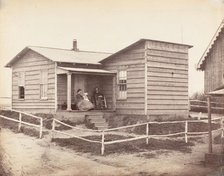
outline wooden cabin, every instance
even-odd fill
[[[73,41],[73,49],[69,50],[43,47],[27,47],[14,57],[5,67],[12,67],[12,108],[17,109],[34,112],[54,113],[64,109],[70,112],[78,111],[74,108],[74,95],[78,89],[83,89],[91,98],[94,88],[98,87],[105,96],[107,104],[107,109],[112,111],[119,115],[124,114],[142,115],[147,117],[154,116],[179,116],[186,117],[188,114],[188,50],[192,46],[181,44],[146,39],[142,39],[113,54],[100,52],[81,51],[77,49],[77,42]]]
[[[199,70],[204,71],[204,90],[206,94],[219,88],[224,86],[224,19],[209,44],[198,63],[197,68]]]
[[[187,45],[167,42],[144,39],[142,39],[100,61],[104,66],[103,68],[111,72],[115,72],[117,76],[117,95],[115,100],[116,102],[116,112],[119,114],[132,114],[145,115],[148,117],[162,116],[164,118],[172,116],[173,117],[181,116],[184,117],[188,116],[188,51],[191,46]]]

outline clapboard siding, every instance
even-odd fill
[[[188,61],[188,55],[187,53],[183,53],[175,52],[166,51],[166,48],[165,48],[162,50],[148,49],[147,54],[149,56],[153,56],[162,58],[162,57],[166,58],[177,59],[182,59]]]
[[[152,65],[150,65],[150,69],[149,72],[160,73],[170,73],[175,71],[176,74],[179,74],[188,75],[188,70],[187,69],[183,70],[179,70],[178,68],[172,68],[174,69],[168,68],[163,68],[165,67],[161,68],[152,67]]]
[[[173,58],[168,58],[156,56],[150,56],[146,59],[150,62],[155,62],[166,63],[170,63],[178,65],[187,65],[186,61],[185,59]]]
[[[156,41],[147,41],[146,48],[159,51],[163,51],[165,50],[166,52],[177,53],[188,54],[188,47],[177,44],[164,42]]]
[[[157,77],[153,76],[152,78],[152,76],[148,76],[147,80],[149,81],[147,82],[152,82],[150,81],[155,82],[170,82],[168,83],[173,82],[180,83],[184,83],[188,84],[188,79],[180,78],[166,77]]]
[[[54,62],[53,62],[34,52],[30,50],[14,64],[12,68],[12,107],[16,109],[27,109],[38,108],[42,109],[43,108],[48,108],[51,112],[53,108],[54,110],[55,102],[55,66]],[[48,76],[47,80],[48,82],[48,86],[47,99],[45,100],[41,100],[40,97],[40,82],[41,70],[44,70],[45,68],[48,72]],[[18,73],[21,72],[25,72],[25,99],[23,100],[19,100],[18,98],[19,94],[18,89]]]
[[[167,95],[163,94],[164,95],[159,94],[155,94],[152,96],[148,97],[148,101],[153,100],[161,100],[159,101],[168,100],[173,100],[171,101],[179,100],[183,100],[187,101],[188,99],[188,97],[184,96],[184,98],[182,94],[178,95],[166,94]]]
[[[224,31],[222,31],[216,41],[212,47],[209,54],[206,58],[205,68],[204,73],[204,85],[205,93],[207,93],[222,86],[224,83]]]
[[[188,91],[188,87],[187,86],[183,87],[178,87],[174,86],[176,87],[172,86],[163,86],[157,85],[159,86],[153,86],[149,85],[148,87],[148,91],[154,90],[165,91],[169,91],[174,92],[172,91],[181,92],[187,92]]]
[[[170,78],[178,78],[176,79],[180,78],[187,79],[188,77],[188,75],[180,74],[172,72],[168,73],[166,73],[152,72],[148,71],[148,77],[160,77],[165,78],[163,77]]]
[[[175,91],[161,90],[148,90],[148,94],[151,98],[152,97],[155,95],[162,95],[160,96],[167,95],[174,95],[172,96],[177,95],[182,96],[184,99],[184,97],[188,97],[188,92],[184,91]],[[162,101],[162,98],[161,99]]]
[[[158,42],[148,42],[147,51],[147,61],[148,65],[147,70],[147,88],[148,94],[147,101],[148,115],[159,115],[172,114],[174,115],[186,113],[187,116],[188,106],[188,47],[184,46],[178,46],[180,45]]]
[[[153,116],[161,116],[159,115],[163,116],[170,115],[172,117],[177,117],[179,116],[183,118],[183,117],[187,117],[189,112],[188,109],[183,109],[177,108],[179,109],[166,109],[160,110],[162,109],[156,109],[150,110],[150,115]]]
[[[185,82],[173,82],[169,81],[171,82],[167,81],[166,82],[156,81],[150,81],[150,86],[158,86],[173,87],[186,87],[187,88],[188,87]]]
[[[151,67],[155,67],[166,68],[174,69],[175,71],[175,69],[178,70],[188,70],[188,65],[185,65],[181,64],[183,65],[173,63],[169,63],[159,62],[160,61],[156,62],[153,62],[149,61]]]
[[[148,105],[148,109],[149,111],[152,110],[179,110],[179,109],[183,110],[187,110],[188,108],[185,107],[189,105],[187,104],[177,104],[171,103],[173,104],[158,104],[160,105],[156,104],[152,104]]]
[[[120,70],[127,70],[127,99],[125,100],[116,100],[116,110],[118,114],[135,114],[144,115],[144,92],[145,64],[145,44],[143,43],[137,46],[136,46],[131,49],[117,55],[116,55],[110,59],[103,63],[104,67],[104,69],[115,72],[116,73]]]
[[[161,99],[150,99],[149,97],[148,102],[150,105],[168,105],[172,104],[179,105],[187,105],[186,102],[187,99],[163,99],[161,102]]]

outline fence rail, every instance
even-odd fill
[[[185,135],[183,136],[186,144],[187,142],[188,144],[188,138],[200,137],[200,136],[209,134],[207,133],[209,132],[189,132],[188,126],[190,122],[191,123],[206,122],[203,120],[176,121],[156,122],[146,122],[144,123],[131,125],[114,128],[102,130],[97,130],[83,129],[72,126],[55,119],[53,119],[52,126],[52,137],[54,137],[54,133],[58,133],[73,137],[82,140],[89,142],[96,143],[100,143],[101,145],[101,155],[103,155],[104,154],[105,146],[106,145],[133,141],[142,139],[146,139],[146,144],[149,144],[149,138],[158,137],[168,137],[180,135]],[[112,141],[105,141],[105,134],[108,132],[114,131],[122,129],[125,129],[133,127],[137,127],[138,126],[146,126],[146,134],[132,137],[131,138],[114,140]],[[66,132],[62,132],[58,130],[55,130],[55,124],[56,122],[76,130],[85,130],[90,131],[97,132],[101,134],[101,141],[97,141],[84,138],[76,135],[72,135]],[[158,135],[154,134],[149,134],[150,124],[172,124],[170,123],[175,124],[180,123],[184,123],[185,126],[182,132],[179,132],[167,134],[162,134]],[[211,120],[214,121],[220,120],[220,128],[212,131],[215,132],[221,131],[221,136],[223,137],[224,132],[224,128],[223,124],[224,120],[224,116],[219,118],[213,119]]]
[[[190,102],[194,102],[203,103],[207,104],[207,101],[195,100],[189,100]],[[217,104],[224,105],[224,103],[216,102],[211,102],[211,104]]]
[[[189,100],[190,104],[190,107],[201,108],[207,108],[207,101],[193,100]],[[211,105],[221,105],[219,106],[212,106],[211,108],[215,110],[224,110],[223,106],[224,104],[224,103],[215,102],[211,102]],[[200,102],[202,104],[199,104]],[[198,104],[196,104],[197,102]],[[192,104],[193,103],[195,104]]]
[[[2,115],[0,115],[1,118],[11,121],[19,123],[18,124],[18,131],[22,130],[21,129],[21,126],[22,124],[34,127],[39,128],[39,138],[43,137],[42,136],[43,130],[43,118],[41,117],[35,116],[35,115],[24,112],[18,110],[10,109],[6,109],[4,108],[3,110],[14,112],[15,112],[19,113],[19,117],[17,121],[17,119],[15,119]],[[21,115],[25,115],[39,120],[39,125],[32,123],[23,121],[23,116]]]

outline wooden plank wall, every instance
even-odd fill
[[[127,99],[125,100],[120,100],[116,99],[116,110],[118,114],[133,114],[144,115],[144,70],[145,64],[144,55],[145,47],[144,43],[139,44],[141,45],[136,46],[131,49],[127,51],[114,56],[114,57],[108,60],[104,63],[104,69],[115,72],[117,72],[120,70],[127,70]],[[118,91],[117,86],[116,84],[116,92]]]
[[[61,75],[57,75],[57,97],[58,101],[57,104],[60,105],[64,104],[65,102],[67,105],[67,74],[59,74]]]
[[[101,78],[101,82],[102,92],[104,95],[105,96],[108,109],[112,109],[114,108],[113,99],[113,76],[104,76],[102,77]]]
[[[53,62],[34,52],[30,50],[12,66],[12,108],[17,109],[19,109],[29,111],[36,111],[41,112],[38,110],[41,110],[45,112],[51,112],[55,110],[55,66],[54,62]],[[46,100],[40,100],[40,78],[41,70],[43,69],[47,69],[48,71],[48,91],[47,95],[48,99]],[[20,72],[25,72],[25,99],[23,100],[18,99],[19,94],[18,87],[18,73]]]
[[[147,76],[148,81],[147,86],[148,94],[148,104],[147,102],[148,115],[168,115],[172,114],[179,115],[184,114],[188,115],[188,47],[175,44],[166,43],[154,41],[147,41],[146,46],[147,50],[146,58],[147,56],[147,62],[148,67]]]
[[[212,48],[210,52],[210,54],[206,59],[205,69],[204,74],[204,82],[205,88],[204,86],[205,93],[207,93],[223,85],[224,83],[224,31],[223,31],[218,38]]]

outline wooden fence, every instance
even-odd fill
[[[53,119],[52,126],[52,138],[54,138],[54,133],[58,133],[66,135],[72,137],[89,142],[102,144],[101,145],[101,154],[103,155],[105,150],[105,146],[108,145],[112,144],[125,142],[138,140],[142,139],[146,139],[146,144],[149,144],[149,138],[156,137],[168,137],[173,136],[184,135],[185,144],[186,143],[188,143],[188,138],[192,138],[208,134],[208,132],[189,132],[188,127],[189,123],[193,123],[206,122],[203,120],[197,120],[177,121],[156,122],[149,122],[138,124],[131,125],[114,128],[102,130],[96,130],[79,128],[69,125],[60,121],[56,119]],[[145,135],[141,135],[135,136],[131,138],[115,140],[113,141],[105,141],[105,134],[108,132],[115,131],[129,128],[138,127],[141,126],[146,126],[146,128]],[[184,123],[184,128],[182,132],[167,134],[155,135],[149,134],[149,125],[152,124],[169,124],[171,123],[175,124],[180,123]],[[63,132],[55,129],[55,124],[58,123],[76,130],[90,131],[100,133],[101,137],[101,141],[97,141],[84,138],[67,132]],[[220,123],[220,128],[212,131],[214,132],[221,131],[221,135],[223,138],[224,132],[224,128],[223,124],[224,120],[224,117],[220,117],[222,118],[218,118],[211,120],[214,121],[220,121],[217,123]]]
[[[205,108],[207,111],[207,101],[193,100],[189,100],[190,104],[190,107],[197,108]],[[211,108],[215,110],[224,110],[223,106],[224,108],[224,103],[212,102],[211,103],[212,108],[211,106]]]
[[[13,118],[7,117],[3,115],[0,115],[1,118],[11,121],[19,123],[18,124],[18,131],[22,130],[21,129],[22,124],[34,127],[39,128],[39,138],[43,137],[42,136],[43,128],[43,119],[41,117],[35,116],[35,115],[20,111],[12,109],[4,109],[2,110],[12,111],[10,112],[15,112],[19,113],[19,116],[18,120]],[[28,117],[34,118],[39,120],[39,125],[32,123],[23,121],[23,115],[30,116]]]

